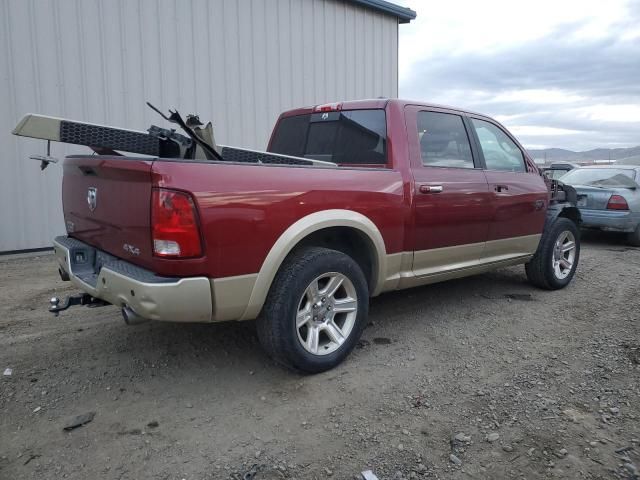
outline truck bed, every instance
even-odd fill
[[[222,152],[229,160],[222,161],[171,159],[152,159],[116,156],[70,156],[64,162],[63,202],[65,223],[70,236],[115,256],[162,275],[182,277],[200,275],[216,278],[256,273],[275,242],[286,229],[300,218],[320,210],[343,209],[362,213],[384,229],[388,253],[402,250],[406,215],[404,187],[400,172],[385,168],[322,166],[270,163],[272,156],[279,162],[284,156],[225,147]],[[180,190],[192,195],[199,219],[204,252],[201,257],[176,260],[153,256],[150,219],[152,190],[157,188]],[[97,189],[97,205],[93,211],[87,206],[89,188]],[[248,162],[244,159],[252,155],[260,161]]]

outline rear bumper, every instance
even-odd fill
[[[212,305],[212,285],[210,279],[206,277],[175,278],[158,276],[151,272],[107,254],[73,238],[62,236],[54,240],[54,252],[61,269],[68,274],[70,281],[81,290],[93,296],[119,307],[128,307],[141,317],[152,320],[186,322],[211,322],[213,318]]]
[[[580,210],[582,218],[582,222],[581,226],[589,228],[596,228],[609,231],[630,232],[634,231],[640,222],[640,214],[627,211],[603,210],[581,209]]]

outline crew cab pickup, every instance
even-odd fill
[[[355,346],[367,321],[369,298],[387,292],[476,274],[523,263],[531,284],[546,289],[560,289],[570,282],[578,265],[580,216],[573,189],[543,177],[521,144],[499,123],[484,115],[452,108],[399,100],[378,99],[346,102],[296,109],[280,114],[266,152],[220,148],[202,158],[125,157],[114,150],[100,149],[101,155],[72,156],[65,158],[62,197],[67,234],[53,240],[61,275],[95,300],[119,307],[128,321],[145,319],[179,322],[214,322],[257,319],[258,336],[266,352],[282,364],[306,372],[320,372],[339,364]]]

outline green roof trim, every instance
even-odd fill
[[[396,4],[383,0],[348,0],[352,3],[384,13],[398,18],[399,23],[407,23],[416,18],[416,12],[410,9],[411,8],[402,7]]]

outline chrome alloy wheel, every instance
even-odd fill
[[[305,350],[314,355],[326,355],[336,351],[346,340],[353,330],[357,316],[358,308],[358,301],[355,286],[345,275],[335,272],[330,272],[319,276],[308,285],[298,304],[298,309],[296,319],[296,327],[298,339]]]
[[[572,232],[568,231],[563,231],[558,237],[554,246],[553,259],[553,268],[555,276],[560,280],[565,279],[570,274],[576,258],[576,241]]]

